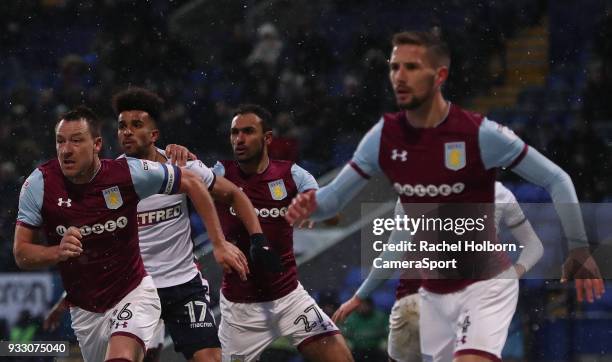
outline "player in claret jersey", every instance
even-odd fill
[[[269,241],[249,240],[248,235],[229,205],[216,203],[223,228],[229,240],[235,242],[242,251],[250,255],[249,264],[251,273],[246,281],[241,280],[234,274],[224,274],[220,305],[222,317],[219,332],[222,347],[223,361],[255,361],[266,347],[277,338],[286,335],[305,357],[314,361],[352,361],[352,357],[337,327],[299,283],[297,277],[297,268],[293,250],[293,229],[283,217],[292,198],[298,193],[319,188],[316,181],[309,173],[292,162],[269,159],[267,151],[272,135],[270,126],[271,114],[257,105],[244,105],[237,110],[231,124],[231,143],[235,160],[220,161],[212,168],[216,175],[224,176],[242,189],[250,199],[256,209],[264,233]]]
[[[217,326],[209,306],[209,284],[200,274],[194,262],[188,206],[185,194],[172,195],[154,195],[140,201],[138,205],[138,229],[141,253],[145,269],[152,277],[160,298],[162,322],[157,326],[155,339],[163,344],[164,326],[168,327],[176,351],[182,353],[188,361],[218,361],[222,358]],[[125,156],[165,163],[169,162],[165,152],[155,146],[160,134],[156,123],[163,109],[164,102],[158,95],[144,88],[131,87],[116,94],[113,98],[113,107],[118,117],[118,137]],[[221,200],[232,205],[241,214],[241,220],[250,234],[261,234],[261,228],[252,205],[247,196],[233,184],[222,177],[217,177],[199,160],[186,162],[185,168],[196,173],[202,180],[215,200]],[[55,310],[63,305],[59,302],[49,316],[46,324],[54,324],[60,314]],[[157,353],[157,342],[147,352],[147,360]]]
[[[444,99],[441,89],[448,76],[450,64],[449,48],[434,34],[423,32],[407,32],[394,35],[388,73],[400,112],[387,114],[364,136],[351,161],[329,185],[317,191],[298,195],[293,201],[287,214],[287,220],[292,223],[308,218],[320,220],[335,214],[361,190],[372,175],[383,173],[390,181],[403,203],[480,203],[493,204],[496,168],[507,167],[529,181],[546,188],[558,209],[566,236],[570,243],[570,255],[563,268],[563,279],[575,278],[578,300],[582,300],[584,292],[588,301],[603,294],[603,282],[593,258],[589,255],[588,246],[577,198],[571,179],[563,170],[518,138],[512,131],[478,114],[464,110]],[[426,279],[421,282],[421,350],[426,360],[439,361],[493,361],[499,360],[518,295],[518,282],[512,279],[495,279],[496,275],[511,267],[509,260],[502,255],[493,255],[478,266],[483,273],[469,279]],[[473,253],[462,253],[461,258],[473,258]],[[402,280],[398,289],[405,289],[407,281]],[[464,323],[467,316],[470,323]]]
[[[114,160],[100,160],[98,154],[102,146],[99,121],[92,111],[83,107],[62,115],[55,128],[57,159],[42,164],[29,176],[22,188],[14,240],[14,252],[17,265],[25,269],[34,269],[57,265],[67,294],[66,300],[71,306],[72,326],[79,341],[84,359],[88,361],[141,361],[160,316],[160,301],[151,277],[147,275],[141,259],[138,236],[137,202],[156,193],[172,194],[183,192],[189,196],[198,213],[204,220],[215,249],[215,258],[225,267],[234,269],[245,278],[248,271],[247,259],[235,246],[225,240],[210,196],[199,176],[188,170],[182,170],[175,166],[130,158]],[[39,227],[43,229],[49,246],[35,244],[36,232]]]

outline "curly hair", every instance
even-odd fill
[[[112,108],[118,116],[121,112],[136,110],[147,112],[154,121],[158,121],[164,107],[164,101],[160,96],[153,92],[144,88],[138,87],[130,87],[114,95],[112,99]]]

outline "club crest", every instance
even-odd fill
[[[118,186],[113,186],[113,187],[106,189],[105,188],[102,192],[106,203],[107,208],[112,209],[117,209],[123,205],[123,202],[121,194],[119,189]]]
[[[287,192],[286,188],[282,179],[280,179],[268,183],[269,188],[272,198],[277,201],[282,200],[287,197]]]
[[[454,171],[458,171],[466,166],[466,159],[465,142],[451,142],[449,143],[445,143],[445,164],[446,168]]]

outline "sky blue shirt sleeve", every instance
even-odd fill
[[[588,242],[581,211],[574,185],[569,175],[557,165],[533,148],[529,147],[525,157],[511,170],[526,180],[530,182],[545,188],[550,195],[560,219],[564,232],[569,244],[570,249],[587,246]]]
[[[291,170],[292,177],[297,187],[298,192],[304,192],[308,190],[316,190],[319,188],[317,183],[315,179],[309,172],[297,165],[293,163]]]
[[[155,194],[174,194],[178,192],[180,184],[181,172],[177,166],[133,158],[126,157],[129,167],[134,187],[141,200]]]
[[[351,165],[346,165],[340,172],[331,182],[320,189],[316,193],[317,208],[309,219],[313,221],[317,221],[326,220],[334,216],[352,200],[367,184],[369,180],[362,177]]]
[[[482,123],[479,129],[479,146],[482,160],[486,169],[498,167],[508,167],[517,159],[525,147],[525,143],[510,129],[486,118]]]
[[[373,176],[381,172],[379,161],[380,144],[383,125],[383,120],[381,119],[378,123],[367,132],[360,142],[352,158],[351,163],[357,166],[362,171],[369,176]]]
[[[220,176],[223,177],[225,173],[225,169],[222,163],[218,161],[217,161],[215,165],[213,166],[212,171],[216,176]]]
[[[210,168],[207,167],[203,162],[199,160],[193,161],[187,161],[185,168],[197,174],[209,189],[215,180],[215,176]]]
[[[346,165],[334,179],[327,185],[318,190],[316,194],[317,208],[310,218],[314,221],[326,220],[334,216],[354,198],[366,185],[370,177],[380,173],[381,169],[378,161],[383,122],[382,118],[363,138],[357,148],[349,165]],[[366,176],[364,179],[364,172]]]
[[[22,186],[19,198],[19,208],[17,217],[17,221],[24,223],[31,226],[37,227],[41,226],[43,222],[41,212],[44,193],[44,179],[42,173],[38,168],[31,173]]]

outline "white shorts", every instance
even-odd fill
[[[160,319],[156,327],[152,338],[148,346],[148,348],[157,348],[160,346],[158,345],[163,345],[165,340],[165,325],[163,319]]]
[[[76,307],[70,307],[72,327],[78,340],[85,362],[97,362],[104,361],[109,340],[112,335],[126,335],[135,339],[142,345],[144,353],[153,336],[155,328],[159,321],[161,309],[160,302],[154,283],[150,276],[145,276],[139,285],[112,308],[102,313],[95,313]]]
[[[462,290],[454,293],[444,294],[438,294],[429,292],[422,287],[419,291],[421,298],[420,332],[421,336],[421,349],[423,356],[423,361],[452,361],[455,356],[465,354],[474,354],[483,356],[495,361],[501,361],[501,353],[506,340],[509,326],[516,309],[518,294],[518,281],[514,279],[491,279],[474,283]]]
[[[243,361],[255,361],[269,344],[281,336],[288,336],[293,345],[299,348],[306,343],[331,335],[340,333],[337,327],[332,321],[319,307],[314,300],[299,283],[297,288],[287,295],[274,301],[258,303],[234,303],[226,299],[221,292],[220,305],[222,318],[219,329],[219,337],[222,347],[222,361],[226,362]]]
[[[394,302],[389,319],[388,353],[389,357],[398,362],[414,362],[421,361],[419,330],[419,310],[420,298],[418,293],[407,295]]]

